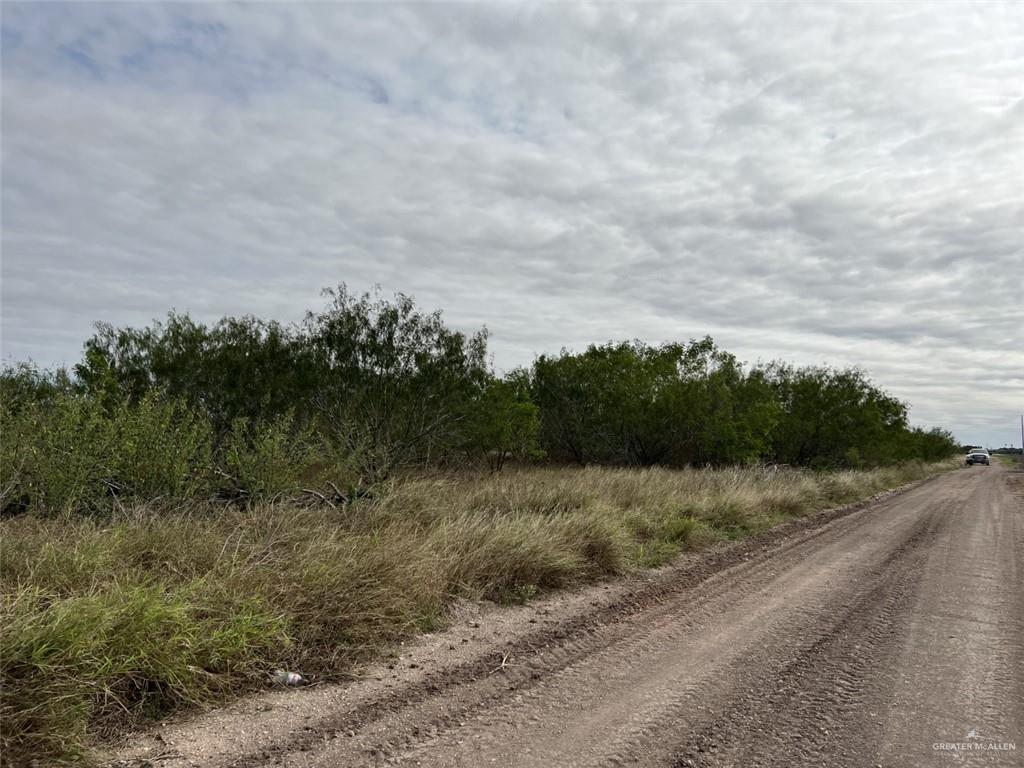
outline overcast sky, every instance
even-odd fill
[[[535,355],[612,339],[683,340],[708,334],[743,360],[859,365],[886,389],[911,403],[914,424],[949,426],[963,442],[1020,444],[1018,417],[1024,403],[1024,4],[852,4],[840,6],[432,4],[402,5],[53,4],[3,2],[2,43],[2,356],[49,365],[75,362],[93,321],[142,325],[174,308],[206,320],[244,312],[291,321],[321,303],[320,288],[336,284],[405,292],[465,330],[487,325],[497,369],[530,362]]]

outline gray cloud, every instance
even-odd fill
[[[619,337],[660,341],[709,334],[745,359],[859,365],[913,406],[916,422],[951,426],[963,440],[1001,443],[1014,439],[1013,417],[1024,405],[1024,317],[1019,296],[1024,274],[1024,15],[1016,5],[510,5],[71,5],[3,4],[3,352],[49,364],[74,360],[93,320],[141,324],[175,306],[204,319],[245,312],[296,320],[329,283],[407,291],[465,328],[488,324],[498,367],[527,363],[535,354]]]

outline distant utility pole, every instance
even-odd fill
[[[1022,414],[1021,419],[1021,437],[1022,457],[1024,457],[1024,414]]]

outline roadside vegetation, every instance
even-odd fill
[[[1009,467],[1020,467],[1024,466],[1024,458],[1020,451],[993,451],[992,456],[997,460]]]
[[[325,308],[292,327],[250,318],[227,318],[209,327],[178,314],[142,330],[99,326],[73,371],[41,371],[28,364],[6,369],[0,379],[0,537],[0,753],[5,764],[80,760],[97,739],[181,709],[267,685],[270,670],[282,666],[322,680],[339,679],[404,636],[442,625],[452,599],[527,600],[542,591],[665,563],[679,553],[762,530],[785,519],[859,499],[946,469],[957,447],[948,433],[909,427],[906,406],[879,389],[861,371],[744,365],[707,339],[653,347],[634,341],[539,357],[532,366],[497,377],[487,364],[486,333],[459,334],[403,296],[392,301],[329,291]]]
[[[914,462],[890,468],[833,472],[749,469],[694,470],[546,467],[490,473],[412,477],[388,483],[377,496],[346,509],[265,501],[246,505],[201,504],[173,509],[156,502],[99,516],[19,516],[3,521],[1,645],[3,753],[8,764],[25,764],[30,756],[71,759],[84,753],[91,740],[183,708],[268,684],[270,671],[281,666],[321,680],[337,679],[404,636],[443,625],[446,605],[456,598],[524,601],[543,591],[665,563],[678,553],[764,529],[789,517],[862,498],[939,471],[940,467]]]

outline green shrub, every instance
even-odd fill
[[[49,408],[34,404],[4,420],[4,476],[13,478],[16,485],[10,494],[11,502],[28,508],[52,512],[85,510],[90,511],[108,506],[116,485],[111,460],[116,429],[115,424],[98,404],[72,395],[59,396]]]
[[[271,422],[255,423],[243,418],[234,420],[223,450],[226,487],[230,493],[256,498],[268,498],[280,494],[297,490],[302,484],[307,472],[317,459],[317,448],[313,431],[308,427],[297,426],[293,413],[287,413]]]
[[[4,507],[50,512],[93,512],[110,508],[120,499],[186,499],[208,493],[212,437],[208,424],[178,403],[162,401],[152,392],[136,406],[119,405],[111,412],[95,400],[68,393],[56,395],[49,404],[31,403],[18,411],[2,408],[3,446],[0,455]]]
[[[112,470],[121,494],[147,500],[163,497],[185,499],[208,494],[211,488],[212,450],[212,430],[207,422],[178,402],[163,402],[153,393],[149,393],[135,406],[122,405],[116,412],[110,449]]]

